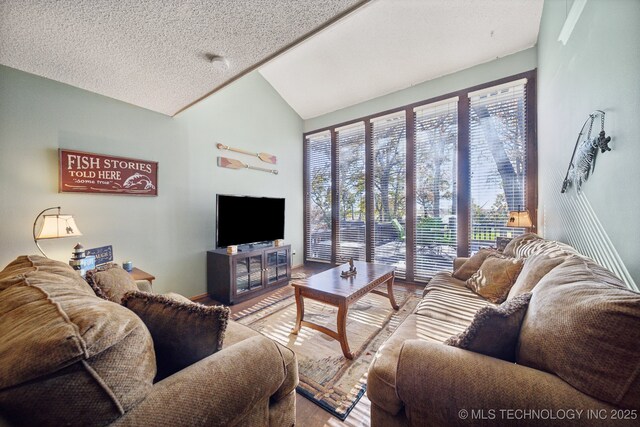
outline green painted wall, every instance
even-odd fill
[[[300,167],[302,120],[256,71],[235,82],[207,100],[172,118],[66,85],[0,66],[0,254],[0,269],[20,254],[38,253],[31,236],[33,220],[38,212],[47,207],[61,205],[65,212],[73,213],[84,235],[76,240],[64,239],[43,242],[42,246],[51,258],[67,261],[76,242],[80,241],[86,248],[112,244],[116,262],[131,259],[135,265],[157,276],[155,287],[158,292],[174,291],[191,297],[206,292],[205,252],[215,245],[215,193],[260,195],[286,198],[286,239],[297,252],[293,264],[302,263],[302,172]],[[57,193],[58,147],[159,161],[159,197],[150,197]],[[247,170],[234,171],[218,168],[216,142],[270,152],[278,156],[279,176]]]
[[[640,210],[640,166],[639,122],[640,104],[640,0],[589,0],[566,46],[557,40],[571,2],[561,1],[545,1],[538,43],[538,133],[539,155],[539,217],[545,237],[566,241],[618,274],[632,287],[640,282],[640,223],[637,217]],[[606,112],[606,132],[613,136],[612,151],[598,156],[595,171],[583,187],[583,192],[579,196],[574,189],[561,195],[560,190],[580,127],[591,112],[597,108]]]
[[[537,65],[537,53],[535,47],[517,53],[438,78],[421,83],[411,87],[333,112],[303,121],[305,132],[314,130],[377,113],[409,104],[433,98],[445,94],[534,69]]]

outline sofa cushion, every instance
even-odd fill
[[[463,263],[452,275],[454,278],[465,281],[469,279],[473,274],[477,272],[480,267],[489,255],[500,256],[501,254],[496,249],[483,248],[474,254]]]
[[[79,274],[68,265],[39,255],[31,255],[27,256],[20,256],[6,266],[0,273],[0,292],[15,284],[23,283],[24,277],[28,273],[36,271],[68,279],[66,282],[68,286],[71,286],[89,295],[93,295],[93,292],[87,283],[83,280]],[[41,284],[46,285],[46,280]]]
[[[525,259],[522,270],[518,276],[507,297],[509,299],[514,297],[531,291],[543,277],[553,269],[563,262],[566,256],[557,254],[550,256],[546,254],[534,254]]]
[[[134,291],[126,294],[122,300],[122,305],[137,314],[143,321],[152,335],[156,355],[158,372],[156,380],[160,380],[220,350],[222,346],[230,311],[228,307],[220,306],[207,306],[189,301],[180,300],[156,294]]]
[[[506,298],[511,288],[515,282],[523,266],[523,261],[515,258],[510,258],[498,257],[490,255],[482,264],[479,270],[468,279],[466,283],[467,287],[481,296],[494,303],[502,303]]]
[[[526,293],[508,300],[499,306],[486,306],[478,311],[470,325],[462,332],[447,339],[445,344],[513,362],[515,358],[515,352],[522,321],[525,315],[529,301],[532,293]]]
[[[131,275],[117,264],[107,264],[109,265],[94,270],[88,271],[86,275],[86,280],[98,296],[104,299],[120,304],[123,297],[127,292],[133,291],[137,291],[138,287]]]
[[[438,272],[431,280],[425,288],[424,295],[422,299],[417,306],[414,312],[419,315],[441,320],[459,325],[465,327],[469,325],[477,311],[481,308],[493,304],[465,287],[465,282],[453,278],[450,273],[442,272]]]
[[[513,239],[505,248],[503,255],[518,258],[526,258],[535,254],[544,254],[550,257],[555,257],[563,255],[577,255],[578,253],[574,248],[564,243],[553,240],[547,240],[533,233],[527,233]]]
[[[517,257],[516,253],[518,252],[519,248],[530,243],[534,241],[541,240],[541,237],[534,233],[525,233],[512,239],[506,246],[503,251],[503,255],[510,257]]]
[[[640,408],[640,294],[625,288],[620,280],[588,259],[571,256],[545,276],[533,290],[533,296],[521,329],[517,354],[517,363],[555,374],[577,389],[597,399],[625,408]]]
[[[34,259],[31,266],[14,271],[17,277],[10,278],[4,270],[1,275],[14,283],[0,293],[0,405],[10,419],[29,425],[103,425],[113,421],[145,397],[150,390],[155,372],[155,357],[149,332],[137,316],[123,307],[96,297],[79,275],[66,264],[50,260]]]
[[[392,414],[396,414],[402,409],[403,405],[396,393],[396,371],[402,346],[405,341],[411,339],[418,339],[435,342],[440,344],[452,335],[462,332],[465,326],[411,313],[379,349],[369,369],[367,379],[367,395],[372,402]]]

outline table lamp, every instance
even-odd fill
[[[48,239],[53,239],[77,236],[81,236],[82,234],[77,227],[74,219],[72,215],[61,214],[59,206],[45,209],[38,214],[33,225],[33,235],[34,241],[39,250],[44,256],[48,258],[44,251],[42,249],[39,244],[39,240]],[[37,223],[41,216],[44,217],[39,231],[36,234]],[[58,210],[57,214],[47,215],[42,215],[46,212],[54,209]]]
[[[518,210],[509,212],[509,218],[507,222],[506,226],[511,227],[517,227],[529,229],[533,226],[533,224],[528,210],[520,210],[520,207],[518,207]]]

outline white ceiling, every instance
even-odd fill
[[[354,0],[0,0],[0,64],[65,83],[169,115],[173,114],[258,64],[362,1]],[[228,60],[229,68],[208,62],[206,54],[224,55]]]
[[[259,65],[342,16],[346,16],[262,66],[259,71],[303,118],[310,118],[531,47],[536,43],[543,0],[376,0],[363,6],[362,0],[5,0],[0,0],[0,64],[75,86],[168,115],[173,115]],[[223,55],[228,59],[228,68],[207,59],[210,54]]]
[[[537,40],[543,4],[543,0],[375,0],[354,12],[262,66],[259,71],[303,119],[315,117],[423,82],[532,47]]]

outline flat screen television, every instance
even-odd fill
[[[284,238],[285,214],[285,198],[277,198],[224,195],[223,195],[217,194],[216,248],[221,248],[231,245],[242,245],[275,240]]]

